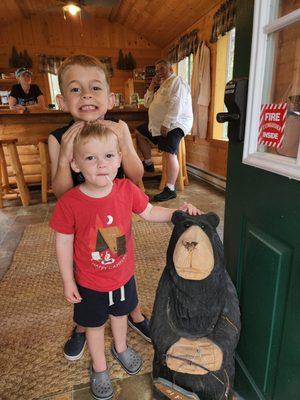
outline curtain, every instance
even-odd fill
[[[236,0],[228,0],[223,3],[214,15],[213,19],[213,23],[210,41],[211,43],[215,43],[221,35],[223,36],[229,31],[234,28],[235,24],[236,12]]]
[[[39,72],[44,73],[49,73],[57,75],[57,72],[59,67],[65,58],[66,57],[51,56],[47,56],[44,54],[40,54],[39,57]]]
[[[208,112],[211,96],[211,87],[210,64],[210,50],[206,44],[202,42],[194,56],[193,63],[193,68],[191,80],[191,89],[193,112],[194,120],[192,130],[192,134],[203,138],[207,138],[208,116]]]
[[[66,57],[54,56],[42,54],[40,54],[39,57],[39,72],[44,73],[49,73],[57,75],[58,71],[58,69]],[[113,68],[112,64],[111,57],[96,57],[104,66],[106,70],[107,74],[109,78],[113,76]]]
[[[198,46],[198,30],[194,30],[181,37],[180,38],[176,44],[169,50],[168,54],[168,58],[171,63],[177,63],[186,57],[188,57],[191,53],[195,54],[197,50]]]

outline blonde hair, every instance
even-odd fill
[[[74,149],[75,153],[77,148],[81,145],[87,143],[90,139],[95,138],[101,140],[101,141],[106,140],[113,135],[116,139],[117,149],[118,153],[120,151],[118,139],[114,132],[108,127],[103,125],[99,122],[98,121],[94,121],[92,122],[85,122],[83,127],[80,132],[79,132],[75,138],[74,143]]]
[[[102,63],[96,58],[92,56],[83,54],[75,54],[77,55],[72,55],[66,58],[60,66],[58,70],[58,81],[61,92],[62,94],[63,90],[63,80],[65,72],[71,67],[76,65],[84,67],[94,67],[98,68],[104,73],[108,89],[109,89],[109,84],[108,80],[107,71],[105,65]]]

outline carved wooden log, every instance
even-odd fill
[[[234,369],[234,352],[238,341],[240,329],[240,315],[238,301],[235,288],[224,266],[223,246],[216,231],[219,219],[214,213],[198,216],[190,216],[182,212],[175,212],[171,221],[175,224],[167,253],[167,263],[158,286],[151,323],[151,336],[155,351],[153,366],[153,376],[156,389],[155,398],[164,399],[170,398],[211,400],[232,398],[233,393]]]

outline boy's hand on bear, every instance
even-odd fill
[[[60,159],[60,163],[64,163],[68,164],[72,161],[73,157],[73,148],[74,140],[77,135],[82,129],[84,125],[84,121],[77,121],[63,134],[61,142],[60,153],[59,157]]]
[[[67,301],[71,303],[80,303],[82,299],[79,293],[76,283],[73,280],[72,282],[64,283],[64,295]]]
[[[189,203],[184,202],[178,209],[178,210],[183,211],[189,214],[190,215],[199,215],[203,214],[203,211],[200,210],[191,204]]]

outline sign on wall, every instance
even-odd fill
[[[261,109],[259,130],[258,143],[268,146],[276,148],[281,148],[282,142],[284,135],[284,131],[286,122],[287,110],[287,103],[283,103],[279,104],[271,103],[273,104],[262,104]]]

